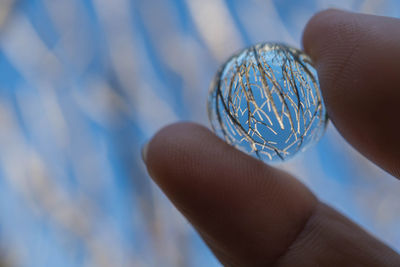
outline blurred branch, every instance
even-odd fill
[[[0,267],[12,267],[16,266],[15,261],[13,261],[9,255],[7,255],[5,251],[1,248],[0,249]]]
[[[0,1],[0,30],[2,29],[5,24],[6,21],[12,11],[13,7],[15,6],[16,0],[4,0]]]

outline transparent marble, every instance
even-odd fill
[[[208,114],[213,130],[228,143],[247,153],[268,163],[287,160],[310,145],[317,142],[324,133],[328,120],[322,96],[320,90],[316,71],[312,64],[311,59],[302,51],[283,44],[271,43],[262,43],[245,49],[230,58],[217,73],[211,85],[208,100]]]

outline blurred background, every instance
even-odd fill
[[[400,2],[396,0],[275,0],[0,0],[0,266],[221,266],[190,226],[149,179],[140,158],[140,146],[161,127],[174,121],[189,120],[207,125],[206,100],[210,82],[219,65],[235,51],[251,44],[264,41],[280,41],[299,47],[303,26],[316,11],[331,7],[396,17],[400,17]],[[293,172],[321,198],[348,216],[400,252],[400,183],[370,163],[350,147],[330,125],[321,143],[281,167]]]

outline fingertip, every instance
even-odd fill
[[[196,137],[194,135],[202,133],[209,130],[200,125],[188,122],[179,122],[167,126],[158,131],[145,146],[142,151],[144,161],[151,176],[158,182],[157,178],[165,177],[164,173],[168,171],[170,168],[174,168],[178,162],[184,163],[183,161],[188,158],[184,155],[187,154]]]
[[[331,8],[319,12],[313,15],[306,25],[303,32],[302,41],[303,50],[315,60],[318,55],[318,51],[323,44],[325,39],[329,38],[331,33],[335,30],[336,25],[346,17],[350,17],[351,12],[339,9]]]
[[[146,161],[149,172],[153,179],[175,205],[203,236],[207,237],[209,243],[219,258],[223,260],[226,254],[233,260],[227,263],[239,263],[244,266],[252,266],[256,263],[271,263],[284,251],[294,238],[312,212],[317,202],[316,198],[305,186],[285,172],[266,165],[229,145],[203,126],[191,123],[177,123],[164,128],[153,137],[148,145]],[[243,229],[253,229],[250,233]]]
[[[396,120],[399,92],[398,88],[399,80],[398,70],[400,66],[400,19],[371,15],[354,13],[330,9],[319,13],[312,17],[306,26],[303,35],[303,45],[306,52],[312,59],[316,68],[324,100],[330,119],[346,140],[363,154],[394,175],[398,175],[394,170],[399,166],[397,145],[399,142],[396,134],[398,126],[392,122]]]

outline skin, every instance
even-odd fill
[[[221,262],[227,266],[400,266],[400,255],[332,208],[321,202],[301,183],[290,175],[267,165],[229,146],[204,127],[193,123],[179,123],[165,127],[154,136],[144,150],[144,159],[150,175],[174,204],[197,230]],[[328,113],[334,125],[347,141],[372,161],[395,177],[400,178],[400,139],[398,133],[400,129],[398,108],[400,97],[400,20],[391,18],[345,12],[337,10],[328,10],[317,14],[308,22],[303,35],[303,47],[315,63]]]

